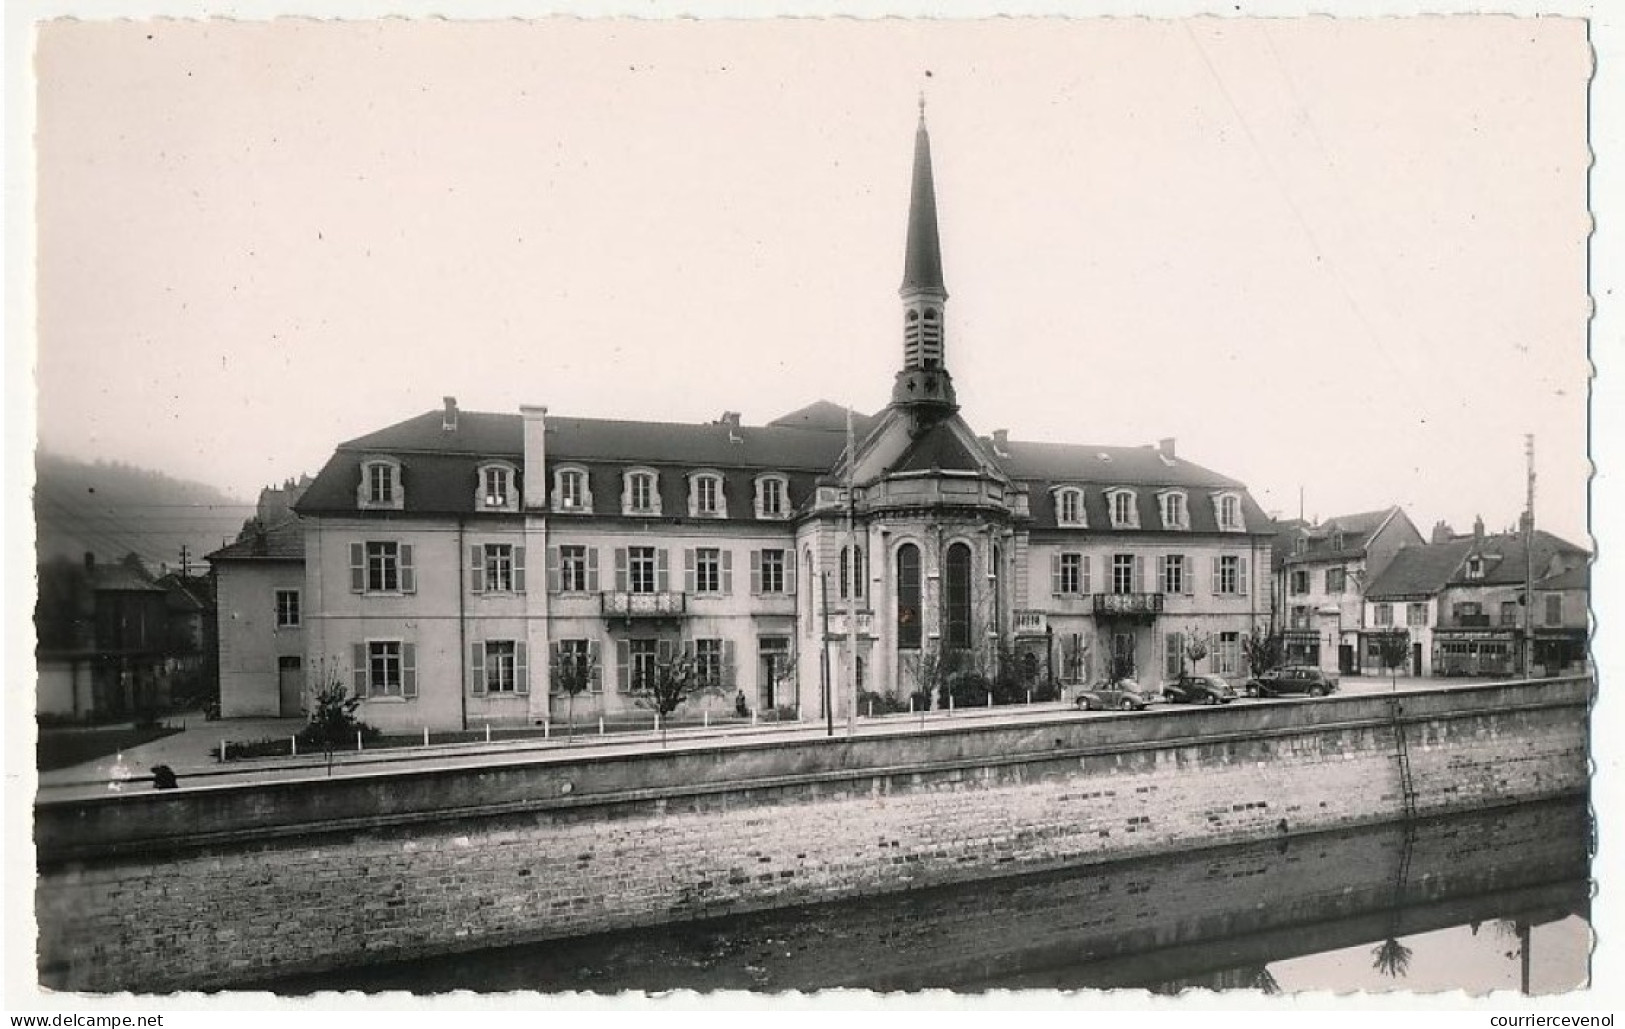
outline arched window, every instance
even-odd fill
[[[961,542],[950,545],[946,554],[944,605],[946,644],[949,650],[968,650],[971,646],[971,551],[969,546]]]
[[[991,558],[988,574],[988,583],[992,599],[993,621],[989,631],[1000,632],[1004,623],[1000,576],[1002,565],[1002,549],[996,545],[991,548]]]
[[[1070,527],[1087,527],[1083,501],[1083,494],[1081,489],[1074,487],[1064,487],[1056,490],[1055,495],[1056,521],[1059,526]]]
[[[842,547],[840,561],[840,579],[839,594],[841,599],[853,598],[862,599],[865,594],[866,562],[864,553],[861,548]]]
[[[906,543],[898,549],[896,559],[896,581],[898,644],[900,649],[920,649],[922,639],[921,610],[920,550],[914,543]]]

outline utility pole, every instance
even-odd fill
[[[822,620],[820,655],[820,666],[823,704],[826,718],[827,736],[833,736],[833,710],[831,702],[830,664],[829,649],[829,615],[827,589],[828,571],[823,569],[820,573],[820,584]]]
[[[1535,471],[1534,460],[1534,434],[1526,434],[1527,487],[1526,508],[1523,518],[1523,539],[1525,555],[1523,669],[1524,679],[1534,678],[1534,636],[1533,632],[1535,599],[1533,595],[1533,557],[1532,553],[1534,526]]]
[[[852,731],[858,706],[858,686],[856,672],[856,600],[866,569],[862,567],[855,534],[855,451],[852,409],[848,407],[846,411],[846,439],[847,459],[845,548],[851,553],[847,565],[849,580],[846,595],[846,676],[851,686],[848,713],[848,731]]]
[[[189,578],[190,574],[189,565],[189,546],[183,543],[180,548],[180,553],[182,576],[183,579]]]

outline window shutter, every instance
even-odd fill
[[[1246,595],[1248,592],[1248,558],[1244,557],[1239,557],[1237,563],[1237,592],[1241,595]]]
[[[592,639],[588,644],[588,659],[591,672],[591,680],[590,689],[594,691],[602,691],[601,642]]]
[[[525,555],[526,547],[516,545],[513,549],[513,592],[518,593],[526,593],[526,566]]]
[[[1181,555],[1181,584],[1184,594],[1188,596],[1194,595],[1195,564],[1194,560]]]
[[[562,642],[555,641],[548,645],[549,654],[550,682],[549,692],[555,694],[563,692],[554,676],[560,674],[559,670],[563,667],[564,653]]]
[[[596,546],[588,546],[586,550],[587,572],[587,591],[592,592],[599,592],[598,560],[598,550]]]
[[[756,595],[762,594],[762,551],[753,549],[751,553],[751,594]]]
[[[475,695],[484,695],[486,691],[485,662],[485,646],[483,642],[475,642],[470,645],[470,692]]]
[[[1135,554],[1133,558],[1133,567],[1135,588],[1134,593],[1147,593],[1145,579],[1145,563],[1143,555]]]
[[[692,660],[696,657],[696,644],[694,640],[684,640],[682,644],[682,651],[685,658]]]
[[[1084,554],[1081,560],[1082,577],[1081,586],[1081,592],[1086,595],[1092,594],[1092,560],[1090,555]]]
[[[691,594],[696,591],[696,551],[692,548],[684,548],[684,592]]]
[[[668,592],[669,586],[668,549],[663,547],[656,550],[656,591],[661,593]]]
[[[631,691],[632,685],[630,674],[630,656],[629,641],[625,640],[615,640],[617,656],[617,688],[623,693]]]
[[[402,684],[403,696],[407,698],[415,698],[417,694],[417,676],[415,660],[415,644],[407,642],[402,644]]]
[[[400,560],[400,587],[402,593],[415,593],[414,547],[410,544],[401,544],[399,548]]]
[[[1062,562],[1062,557],[1060,553],[1053,553],[1051,558],[1052,595],[1059,596],[1063,595]]]
[[[517,692],[524,695],[529,693],[527,646],[525,642],[520,641],[515,643],[515,679]]]
[[[662,666],[669,665],[673,660],[673,641],[668,639],[661,639],[656,641],[656,664]]]
[[[617,592],[627,592],[629,588],[628,583],[628,548],[618,547],[614,551],[614,562],[615,588]]]
[[[723,549],[720,556],[721,566],[721,590],[724,595],[730,595],[732,591],[732,552],[728,549]]]
[[[783,550],[785,565],[785,571],[783,583],[784,593],[793,596],[797,593],[796,580],[797,563],[795,551],[791,549]]]
[[[1211,593],[1216,596],[1221,594],[1221,568],[1222,562],[1220,557],[1215,556],[1211,558]]]
[[[470,548],[470,572],[471,592],[480,593],[484,591],[484,559],[483,546],[473,544]]]
[[[549,547],[547,551],[547,560],[548,592],[557,593],[561,591],[562,585],[562,563],[560,547]]]
[[[367,648],[365,644],[354,644],[352,650],[353,665],[352,670],[352,683],[354,696],[364,698],[368,695],[368,663]]]
[[[1168,577],[1169,558],[1165,555],[1160,555],[1157,560],[1157,568],[1156,583],[1157,589],[1153,592],[1165,592],[1167,587]]]
[[[734,689],[736,685],[735,666],[735,645],[733,640],[725,638],[722,642],[722,685],[728,689]]]
[[[365,591],[366,576],[365,559],[365,546],[361,543],[350,543],[350,592],[361,593]]]

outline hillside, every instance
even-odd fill
[[[35,510],[39,561],[60,557],[80,559],[89,551],[100,561],[114,561],[134,551],[153,572],[181,567],[181,547],[187,547],[193,572],[208,568],[200,558],[236,536],[255,506],[205,484],[176,479],[154,470],[116,463],[92,462],[41,452],[36,457]]]

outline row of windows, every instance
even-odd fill
[[[1479,601],[1466,601],[1453,604],[1452,611],[1455,622],[1459,625],[1481,619],[1487,625],[1488,617]],[[1542,624],[1546,626],[1559,626],[1563,624],[1563,597],[1553,592],[1543,597]],[[1500,601],[1498,624],[1503,627],[1516,627],[1522,625],[1522,606],[1515,600]],[[1426,627],[1428,604],[1423,602],[1408,603],[1405,627]],[[1385,602],[1373,604],[1373,625],[1381,627],[1394,626],[1395,605]]]
[[[670,591],[670,568],[669,549],[649,546],[613,548],[614,591],[634,593],[662,593]],[[549,549],[549,591],[568,593],[595,593],[600,591],[599,548],[585,545],[563,545]],[[690,594],[728,595],[733,593],[733,551],[719,547],[699,547],[683,549],[683,590]],[[795,592],[795,565],[787,548],[762,548],[750,550],[750,592],[754,595],[789,594]]]
[[[700,687],[726,690],[736,688],[735,641],[723,638],[698,638],[681,641],[657,638],[615,640],[616,666],[615,688],[624,694],[650,690],[661,673],[678,666],[674,660],[680,652]],[[353,644],[352,685],[356,696],[371,699],[391,698],[410,699],[417,695],[416,646],[410,641],[392,639]],[[475,696],[523,696],[531,692],[526,642],[512,639],[488,639],[470,644],[467,688]],[[604,689],[600,641],[586,639],[566,639],[553,643],[551,694],[598,693]],[[790,659],[784,638],[763,639],[764,666],[775,675],[788,674]]]
[[[1147,583],[1147,563],[1143,554],[1114,554],[1102,571],[1104,578],[1097,589],[1094,581],[1091,555],[1075,552],[1061,552],[1051,555],[1051,576],[1052,596],[1081,596],[1098,592],[1118,595],[1155,592],[1180,595],[1194,595],[1195,568],[1193,560],[1186,555],[1161,555],[1156,559],[1156,580]],[[1212,558],[1210,566],[1210,592],[1214,595],[1246,595],[1248,591],[1248,558],[1236,555],[1223,555]]]
[[[379,457],[364,462],[357,492],[358,506],[365,510],[402,510],[405,494],[401,465],[396,459]],[[477,468],[476,510],[518,511],[517,468],[505,462],[487,462]],[[621,514],[655,516],[663,514],[658,472],[644,467],[623,471]],[[728,518],[728,501],[724,479],[719,472],[702,471],[689,474],[688,516],[699,518]],[[593,514],[593,502],[586,468],[565,466],[554,471],[553,510]],[[791,515],[787,477],[776,472],[755,477],[754,515],[757,519],[784,520]]]
[[[1345,568],[1328,568],[1324,574],[1324,592],[1328,594],[1341,594],[1347,590],[1350,579]],[[1293,595],[1301,595],[1309,593],[1311,588],[1311,571],[1307,569],[1293,569],[1290,575],[1289,592]]]
[[[1117,487],[1105,491],[1111,529],[1141,529],[1138,495],[1134,489]],[[1083,489],[1076,486],[1060,486],[1053,489],[1057,524],[1062,527],[1088,528]],[[1157,492],[1161,528],[1167,530],[1188,530],[1190,526],[1187,494],[1184,490],[1170,489]],[[1239,494],[1223,493],[1214,497],[1215,518],[1221,531],[1245,531]]]

